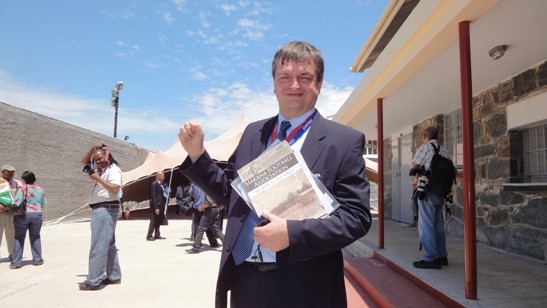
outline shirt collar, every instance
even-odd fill
[[[316,108],[312,108],[312,109],[295,118],[288,120],[291,124],[290,128],[286,131],[288,136],[292,130],[297,127],[305,121],[308,117],[312,115]],[[285,119],[279,112],[278,117],[278,131],[282,121],[287,121],[286,117]]]

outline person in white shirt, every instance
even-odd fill
[[[6,240],[9,256],[9,260],[12,261],[13,246],[14,238],[14,232],[13,217],[8,212],[8,208],[0,204],[0,246],[1,248],[3,234],[5,233]],[[2,167],[2,178],[8,182],[9,182],[11,194],[15,197],[15,192],[23,186],[20,181],[14,179],[15,169],[12,165],[4,164]]]
[[[90,206],[92,208],[91,221],[91,245],[89,257],[89,272],[86,280],[78,285],[80,290],[99,290],[110,284],[117,284],[121,283],[121,271],[119,263],[117,249],[115,243],[115,229],[120,209],[122,193],[121,185],[122,183],[122,173],[111,153],[108,147],[104,144],[100,143],[95,145],[85,153],[82,159],[82,163],[84,166],[84,171],[88,173],[91,180],[95,182],[91,195]]]

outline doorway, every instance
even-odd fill
[[[394,143],[392,149],[393,154],[392,165],[392,216],[393,220],[410,224],[413,223],[413,216],[411,200],[412,194],[412,187],[410,183],[410,178],[408,175],[411,168],[412,154],[411,149],[412,133],[400,136]]]

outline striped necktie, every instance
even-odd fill
[[[287,131],[291,126],[291,125],[290,121],[282,121],[280,127],[279,132],[277,135],[277,139],[279,139],[281,141],[285,140],[287,135]]]
[[[234,245],[232,254],[236,265],[243,263],[251,254],[254,241],[253,230],[256,225],[258,221],[258,217],[256,213],[251,209],[248,214],[238,236]]]

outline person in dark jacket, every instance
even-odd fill
[[[165,239],[165,237],[162,237],[160,233],[160,228],[161,224],[164,219],[164,212],[166,204],[167,199],[164,192],[165,188],[163,184],[164,178],[164,173],[161,171],[156,171],[155,176],[156,180],[151,184],[150,193],[150,221],[146,240],[153,241],[157,239]]]
[[[230,307],[246,308],[263,307],[291,307],[338,308],[347,306],[344,276],[342,249],[367,233],[372,222],[369,205],[369,183],[366,177],[363,153],[365,138],[362,133],[324,118],[314,109],[323,82],[324,64],[321,53],[310,43],[296,41],[284,45],[275,54],[272,65],[272,74],[274,81],[274,92],[278,100],[279,114],[271,118],[252,123],[247,126],[235,151],[230,158],[225,169],[218,167],[203,146],[204,134],[201,125],[194,121],[185,123],[179,133],[179,138],[188,155],[179,168],[184,175],[200,187],[219,204],[227,204],[227,223],[217,283],[216,307],[223,308],[228,306],[228,291],[230,291]],[[237,171],[262,154],[275,139],[285,139],[294,151],[300,152],[310,170],[336,199],[340,205],[329,217],[319,219],[286,220],[267,212],[255,213],[231,187],[232,180],[238,177]],[[266,226],[254,227],[260,214],[270,221]],[[286,128],[286,136],[281,135]]]

